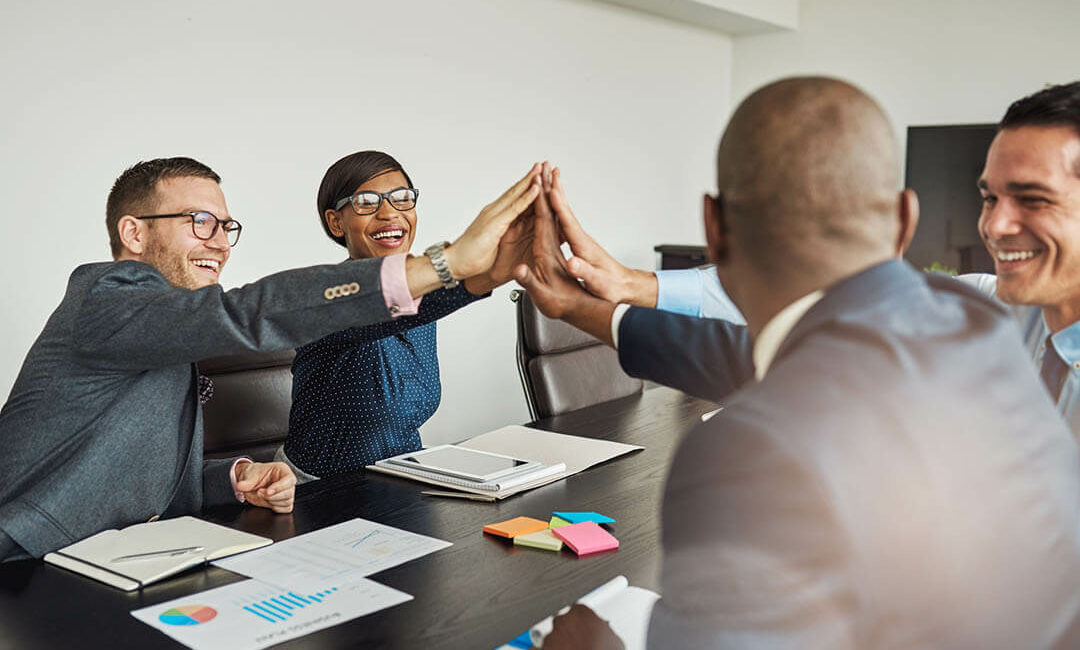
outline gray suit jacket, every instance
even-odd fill
[[[226,354],[297,347],[342,329],[391,319],[380,288],[380,259],[285,271],[228,292],[215,285],[195,291],[173,288],[153,266],[133,261],[87,264],[72,272],[65,296],[31,348],[0,417],[0,529],[35,558],[97,532],[146,520],[154,515],[171,516],[197,512],[204,505],[233,501],[228,461],[202,461],[202,411],[197,398],[196,360]],[[327,298],[326,288],[349,286],[344,296]]]
[[[690,434],[681,445],[670,471],[664,497],[662,594],[649,625],[650,648],[1080,648],[1075,622],[1080,606],[1080,464],[1076,444],[1042,388],[1011,319],[1001,307],[950,279],[924,276],[899,261],[873,267],[830,288],[788,335],[763,382],[749,382],[725,400],[725,409]],[[715,364],[722,376],[737,377],[721,348],[687,350],[685,333],[652,332],[676,359],[697,356],[702,367]]]

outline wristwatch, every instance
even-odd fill
[[[459,283],[452,275],[445,257],[444,250],[450,243],[445,241],[430,246],[424,251],[424,255],[429,257],[442,284],[443,288],[450,289],[457,287]]]

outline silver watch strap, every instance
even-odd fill
[[[444,289],[449,289],[455,288],[460,283],[452,275],[445,257],[444,248],[450,244],[444,241],[430,246],[424,251],[424,255],[429,257],[438,276]]]

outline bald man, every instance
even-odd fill
[[[664,495],[661,599],[652,613],[648,635],[649,648],[1066,648],[1080,645],[1074,622],[1080,609],[1080,460],[1075,443],[1047,397],[1005,310],[978,292],[945,278],[923,275],[897,259],[917,223],[915,196],[899,189],[898,147],[885,114],[869,96],[844,82],[819,77],[778,81],[755,92],[737,108],[720,143],[717,160],[718,195],[707,200],[705,224],[709,251],[753,341],[755,380],[731,394],[723,411],[686,437],[673,460]],[[586,293],[566,272],[548,202],[538,202],[536,265],[516,273],[541,311],[603,335],[615,306]],[[618,647],[618,641],[590,611],[579,606],[557,622],[544,648]],[[570,211],[557,181],[548,194],[556,212]]]

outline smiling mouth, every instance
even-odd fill
[[[370,234],[369,237],[377,243],[382,246],[393,248],[401,245],[404,241],[407,233],[405,229],[396,226],[386,227]]]
[[[217,260],[207,259],[198,259],[192,261],[192,264],[205,270],[212,273],[216,276],[220,273],[221,262]]]
[[[995,260],[1002,262],[1013,262],[1030,260],[1042,252],[1038,250],[1006,251],[997,250],[993,252]]]

